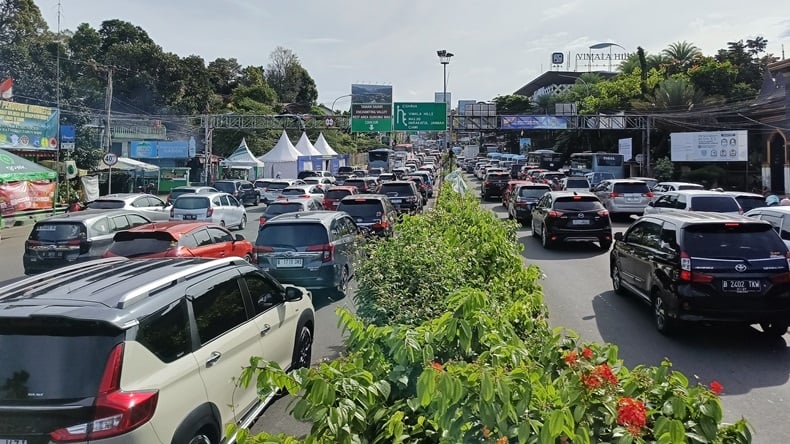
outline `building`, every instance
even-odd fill
[[[583,74],[591,74],[586,72],[562,71],[547,71],[514,92],[514,94],[529,97],[532,102],[537,102],[538,98],[545,95],[559,95],[569,90]],[[609,79],[619,74],[615,72],[593,72],[604,79]]]
[[[785,195],[790,193],[790,165],[788,164],[787,141],[790,136],[790,97],[787,93],[787,84],[790,79],[790,59],[779,61],[768,65],[766,73],[761,90],[756,100],[750,105],[748,110],[745,114],[755,125],[755,129],[759,132],[762,185],[773,193]]]

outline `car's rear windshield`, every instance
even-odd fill
[[[604,208],[600,201],[594,196],[576,196],[576,198],[572,197],[565,197],[557,198],[554,204],[554,209],[569,211],[579,211],[602,210]]]
[[[35,225],[29,236],[29,240],[34,240],[48,242],[53,242],[79,239],[83,233],[84,227],[81,223],[65,222],[41,222]]]
[[[304,189],[298,188],[287,188],[282,190],[280,194],[288,196],[294,196],[307,194],[307,193]]]
[[[86,206],[90,209],[119,209],[124,207],[124,202],[120,200],[99,199],[92,202]]]
[[[173,200],[180,196],[184,194],[196,193],[199,190],[192,188],[185,188],[181,189],[172,189],[170,193],[170,199]]]
[[[176,241],[170,233],[157,231],[153,232],[145,232],[123,231],[116,234],[113,241],[108,250],[111,253],[118,256],[131,257],[154,254],[164,252],[172,248],[177,246]]]
[[[185,209],[185,210],[209,208],[210,204],[208,197],[192,196],[182,196],[174,201],[173,207],[176,209]]]
[[[328,236],[325,227],[319,223],[275,223],[263,225],[256,240],[256,245],[285,248],[291,247],[296,248],[314,245],[328,244]]]
[[[270,186],[272,182],[268,181],[263,181],[259,180],[254,182],[254,186],[257,188],[266,188]]]
[[[235,186],[233,182],[215,182],[212,186],[220,191],[232,194],[233,193],[235,192]]]
[[[587,180],[585,179],[567,179],[566,182],[566,187],[569,188],[589,188],[589,184]]]
[[[765,198],[758,196],[739,196],[735,199],[740,205],[744,212],[751,210],[751,209],[763,207],[765,206]]]
[[[487,177],[488,180],[501,181],[511,180],[510,179],[510,174],[508,173],[494,173],[492,174],[488,174]]]
[[[414,194],[414,190],[410,184],[388,184],[384,183],[379,189],[379,193],[383,194],[396,193],[396,195],[410,195]]]
[[[550,189],[547,187],[520,187],[518,193],[519,197],[530,197],[537,198],[543,196]]]
[[[325,198],[330,199],[341,199],[346,196],[351,194],[351,191],[343,189],[337,189],[335,190],[328,190],[326,194],[325,193]]]
[[[689,185],[680,185],[678,186],[678,190],[703,190],[705,186],[699,185],[687,184]]]
[[[4,382],[0,387],[0,403],[16,401],[41,402],[51,400],[76,400],[95,397],[111,349],[123,339],[120,330],[95,322],[77,322],[59,318],[35,317],[5,318],[0,325],[0,348],[4,357],[0,361],[0,381]]]
[[[690,204],[690,209],[694,211],[719,212],[738,212],[740,209],[738,204],[735,199],[729,196],[692,196]]]
[[[301,211],[303,208],[303,204],[296,202],[291,203],[284,203],[270,204],[263,213],[270,216]]]
[[[355,218],[369,218],[381,216],[383,208],[381,202],[376,200],[368,200],[358,201],[354,199],[347,199],[340,202],[336,211],[343,211]]]
[[[643,182],[623,182],[621,183],[615,183],[613,187],[613,191],[617,193],[632,193],[645,194],[649,192],[649,189],[647,184]]]
[[[787,248],[781,239],[769,224],[746,223],[718,224],[700,224],[687,226],[684,231],[683,249],[690,257],[748,259],[764,258],[772,256],[784,256]]]
[[[291,184],[287,182],[272,182],[268,184],[268,188],[271,190],[280,190],[286,188]]]

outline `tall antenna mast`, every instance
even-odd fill
[[[60,130],[61,126],[60,103],[61,98],[60,77],[60,62],[61,28],[61,0],[58,0],[57,9],[57,33],[56,56],[56,91],[57,135],[57,147],[55,163],[56,167],[56,188],[53,199],[53,204],[52,209],[54,215],[57,206],[56,197],[59,201],[60,171],[61,132]],[[68,188],[68,176],[66,175],[65,179],[67,187],[66,194],[66,204],[69,205],[69,196],[70,192]],[[64,172],[68,168],[63,168]]]

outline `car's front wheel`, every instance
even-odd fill
[[[243,230],[246,226],[247,222],[247,217],[246,215],[242,215],[242,217],[238,227],[239,230]]]
[[[619,266],[616,261],[611,264],[611,275],[612,285],[614,293],[619,294],[625,294],[625,290],[622,285],[622,279],[620,271]]]
[[[547,230],[546,224],[544,223],[542,228],[541,235],[541,239],[542,245],[544,249],[551,249],[553,245],[552,241],[550,240],[548,231]]]
[[[341,272],[340,278],[337,285],[335,289],[339,297],[341,298],[345,297],[348,288],[348,284],[350,279],[350,275],[347,266],[344,266]]]

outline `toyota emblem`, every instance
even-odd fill
[[[577,217],[580,219],[583,219],[585,217],[584,213],[579,213]]]
[[[747,270],[747,266],[744,264],[740,263],[736,265],[735,266],[735,270],[739,272],[743,272]]]

